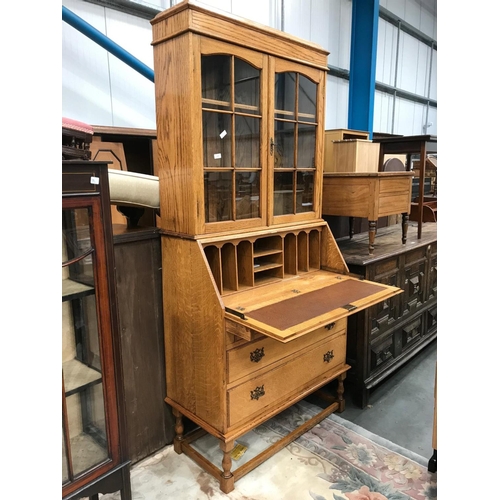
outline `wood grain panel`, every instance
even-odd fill
[[[261,413],[281,401],[287,399],[290,394],[296,394],[303,386],[310,385],[312,381],[333,371],[340,365],[345,364],[346,335],[340,335],[309,350],[301,356],[294,357],[289,363],[282,364],[277,368],[240,385],[228,392],[229,408],[229,424],[233,426],[257,413]],[[330,362],[325,361],[324,355],[331,350],[334,357]],[[266,393],[263,396],[256,398],[259,393],[259,388]]]
[[[323,341],[327,338],[332,338],[346,330],[347,320],[344,318],[335,323],[330,329],[323,327],[308,335],[295,340],[285,345],[278,341],[267,337],[263,337],[231,350],[227,352],[228,383],[232,383],[241,378],[266,368],[278,361],[285,360],[287,357],[297,355],[301,350],[318,342]],[[259,353],[255,350],[259,350],[264,355],[259,360]]]
[[[224,311],[208,268],[204,253],[197,241],[165,236],[162,240],[164,316],[167,387],[168,396],[219,430],[223,430],[225,404],[221,384],[225,377],[224,354]],[[183,276],[191,277],[186,280]]]
[[[115,235],[115,254],[117,289],[117,296],[121,341],[121,353],[124,369],[125,410],[127,417],[127,432],[130,459],[134,463],[148,456],[173,441],[174,431],[174,423],[170,408],[163,400],[166,394],[161,279],[161,252],[159,234],[150,228],[148,239],[141,239],[147,231],[136,231],[137,239],[134,240],[134,233]],[[129,239],[123,240],[126,235]]]

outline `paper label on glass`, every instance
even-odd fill
[[[214,154],[214,159],[221,159],[222,155],[221,153],[218,153]]]
[[[223,139],[227,134],[226,130],[224,130],[224,131],[220,133],[220,138]]]
[[[100,184],[99,183],[99,178],[94,176],[93,175],[90,179],[90,183],[96,185]]]

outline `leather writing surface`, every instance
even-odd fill
[[[355,280],[346,280],[321,289],[299,295],[246,313],[247,317],[261,322],[280,330],[284,330],[351,303],[359,300],[386,289],[386,287]]]

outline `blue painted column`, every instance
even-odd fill
[[[379,10],[379,0],[352,0],[352,20],[350,66],[348,114],[348,129],[369,131],[371,140],[373,131],[374,98],[375,92],[375,77],[377,46]]]

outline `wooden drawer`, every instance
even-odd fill
[[[229,384],[239,379],[271,365],[290,356],[297,355],[297,353],[306,347],[328,338],[332,338],[340,333],[345,334],[347,326],[347,318],[343,318],[334,323],[333,327],[329,329],[325,327],[320,328],[306,335],[285,344],[269,337],[262,337],[237,348],[231,350],[227,352],[227,379]]]
[[[309,349],[305,349],[301,356],[288,358],[288,362],[284,361],[275,368],[268,371],[243,383],[228,391],[228,399],[229,425],[232,426],[248,418],[257,413],[261,413],[270,407],[303,391],[313,384],[316,379],[323,376],[326,382],[329,373],[345,364],[346,354],[346,337],[345,332],[337,335],[327,341]]]
[[[370,362],[370,368],[371,372],[377,370],[396,358],[394,339],[394,335],[390,334],[381,339],[377,342],[371,345]]]

